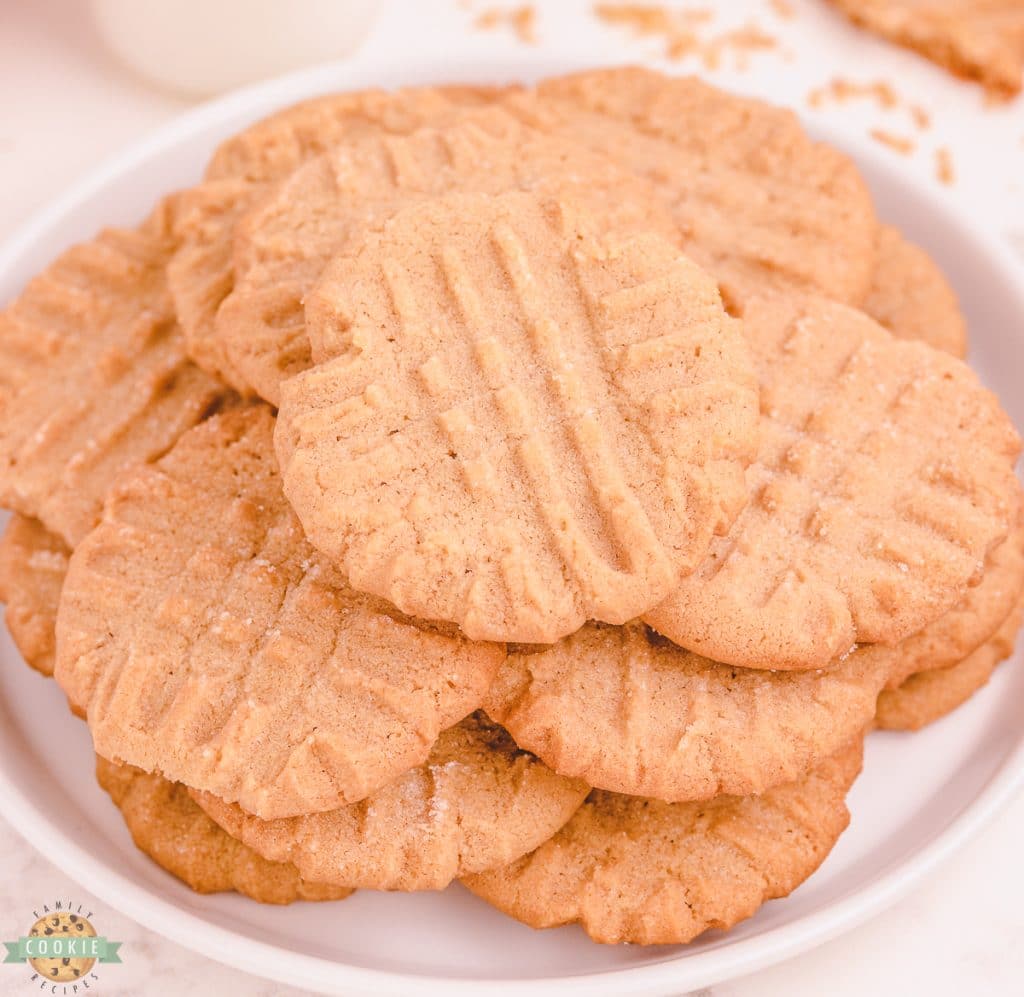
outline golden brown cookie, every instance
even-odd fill
[[[754,448],[757,420],[754,382],[740,326],[724,313],[714,281],[655,234],[615,238],[593,228],[583,204],[574,198],[516,192],[502,195],[454,195],[415,205],[395,215],[348,257],[335,259],[306,307],[315,358],[333,358],[284,383],[276,442],[287,495],[313,544],[339,565],[355,587],[388,599],[408,614],[456,622],[470,638],[551,643],[591,618],[623,623],[654,603],[702,559],[714,532],[725,529],[747,498],[743,469]]]
[[[217,312],[234,284],[233,252],[236,240],[235,228],[247,210],[260,203],[275,182],[285,178],[302,163],[339,144],[355,141],[369,135],[406,134],[423,125],[444,119],[461,108],[489,102],[498,92],[489,88],[451,87],[443,88],[412,88],[395,92],[371,91],[332,95],[300,103],[268,117],[223,142],[212,157],[205,182],[173,197],[174,228],[181,245],[168,266],[168,280],[191,358],[244,395],[256,391],[244,372],[233,364],[215,327]]]
[[[1024,59],[1024,7],[1019,0],[832,0],[853,22],[895,43],[914,50],[959,76],[980,82],[992,96],[1009,99],[1020,91]]]
[[[879,231],[878,258],[871,286],[862,306],[864,311],[899,338],[920,340],[962,359],[967,354],[967,330],[956,296],[939,267],[923,249],[908,240],[894,226],[882,225]]]
[[[288,175],[303,162],[366,131],[381,128],[394,134],[409,133],[454,106],[470,106],[489,103],[508,92],[510,88],[464,85],[434,87],[412,87],[394,91],[373,90],[338,93],[310,99],[291,106],[260,120],[222,142],[213,155],[206,171],[207,179],[239,178],[256,183],[272,182]]]
[[[992,637],[1024,591],[1024,526],[1019,526],[989,557],[983,578],[955,608],[896,646],[865,645],[823,670],[772,672],[721,665],[680,648],[640,623],[619,627],[590,624],[549,648],[513,647],[484,703],[490,715],[509,729],[517,742],[562,774],[581,777],[597,788],[673,801],[709,798],[722,792],[745,796],[797,778],[869,724],[882,685],[893,689],[915,673],[956,664]]]
[[[329,812],[266,822],[206,793],[193,793],[194,799],[222,828],[268,859],[293,863],[307,880],[365,888],[411,891],[444,889],[454,878],[510,863],[543,843],[568,821],[590,791],[584,782],[558,776],[527,752],[521,751],[505,731],[478,712],[441,734],[424,764],[414,767],[360,803]]]
[[[643,618],[675,642],[718,661],[755,668],[790,669],[823,667],[858,642],[895,645],[953,608],[980,579],[985,559],[1015,524],[1020,490],[1012,469],[1021,441],[997,400],[962,362],[920,343],[896,339],[861,312],[821,300],[774,297],[750,305],[743,327],[753,348],[761,382],[761,450],[748,475],[752,498],[727,536],[715,540],[709,557],[665,602]]]
[[[237,226],[234,257],[234,288],[219,307],[213,331],[235,368],[259,396],[278,405],[282,380],[311,366],[310,346],[305,326],[304,303],[331,257],[343,253],[362,230],[380,225],[398,210],[418,200],[451,192],[499,193],[519,189],[557,190],[571,185],[617,231],[658,231],[673,240],[677,233],[665,206],[650,184],[597,155],[558,136],[534,131],[498,108],[465,109],[441,128],[422,128],[408,136],[369,131],[302,165],[245,215]]]
[[[166,457],[121,479],[110,493],[101,525],[77,547],[71,559],[58,613],[56,677],[73,703],[85,709],[98,754],[210,791],[267,819],[330,809],[361,799],[426,757],[439,733],[479,707],[505,651],[501,646],[469,643],[449,629],[407,619],[385,603],[350,590],[340,575],[308,545],[282,493],[272,446],[273,418],[266,406],[254,406],[220,414],[186,435]]]
[[[889,661],[857,651],[823,671],[773,672],[722,665],[681,649],[639,622],[617,627],[591,623],[549,648],[512,648],[484,704],[489,715],[508,728],[519,745],[533,752],[560,774],[580,777],[597,788],[673,802],[711,798],[721,793],[746,796],[795,779],[856,737],[872,721],[877,697],[889,674]]]
[[[654,182],[670,202],[686,253],[718,279],[728,307],[740,312],[751,296],[773,290],[812,292],[850,303],[859,303],[869,287],[875,260],[876,221],[870,195],[853,162],[832,148],[809,140],[792,112],[719,90],[693,78],[676,78],[638,67],[588,71],[541,82],[536,94],[512,95],[506,104],[535,127],[560,134],[605,155]]]
[[[125,466],[154,459],[166,451],[185,430],[203,419],[222,397],[222,386],[187,360],[163,273],[174,244],[153,220],[141,230],[110,230],[61,254],[0,316],[0,504],[36,518],[73,547],[96,522],[110,478]]]
[[[886,658],[891,662],[887,686],[891,689],[903,684],[911,675],[935,669],[949,668],[966,658],[995,635],[1024,593],[1024,524],[1019,523],[1012,533],[989,557],[980,583],[969,590],[962,602],[916,634],[891,649],[877,644],[869,651],[873,656]]]
[[[58,602],[70,554],[66,544],[35,520],[15,513],[8,522],[0,541],[0,601],[6,604],[5,621],[11,636],[25,660],[30,666],[45,676],[53,675],[55,648],[54,630]]]
[[[896,688],[881,692],[877,703],[876,725],[883,729],[916,730],[944,716],[962,704],[987,683],[998,664],[1012,655],[1022,616],[1022,607],[1017,607],[1010,614],[995,635],[959,663],[939,669],[930,669],[912,675]]]
[[[765,901],[789,894],[819,867],[850,820],[844,798],[861,767],[861,738],[801,779],[753,797],[720,796],[709,802],[672,804],[595,790],[566,826],[540,848],[506,867],[464,878],[464,885],[500,910],[537,929],[578,922],[593,939],[601,943],[674,944],[688,942],[709,928],[726,929],[753,914]]]
[[[204,894],[234,890],[262,903],[287,904],[297,900],[338,900],[350,895],[351,890],[304,880],[294,865],[268,861],[224,831],[200,809],[183,786],[129,765],[118,765],[96,756],[96,778],[121,812],[136,846],[160,866],[197,892]]]

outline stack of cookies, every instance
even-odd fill
[[[10,630],[30,665],[55,678],[93,736],[100,778],[142,850],[198,891],[235,889],[263,902],[341,899],[354,890],[438,890],[458,879],[484,900],[535,928],[578,922],[599,942],[684,943],[711,927],[726,928],[798,886],[819,866],[849,821],[845,802],[869,727],[918,728],[964,701],[1011,651],[1024,583],[1017,432],[965,363],[966,331],[952,291],[926,254],[877,221],[867,189],[850,160],[807,137],[790,113],[657,73],[625,68],[548,80],[533,89],[446,88],[333,95],[285,110],[221,144],[200,186],[169,195],[136,230],[109,230],[63,254],[0,315],[0,501],[14,511],[0,548],[0,580]]]

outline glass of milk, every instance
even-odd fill
[[[164,88],[190,95],[208,95],[304,66],[352,54],[369,32],[381,2],[372,0],[91,0],[97,30],[117,57],[138,74]]]

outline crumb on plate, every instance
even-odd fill
[[[906,137],[897,135],[882,129],[875,128],[870,131],[871,137],[880,143],[887,146],[902,155],[909,155],[913,153],[916,147],[914,141]]]

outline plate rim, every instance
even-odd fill
[[[407,994],[411,988],[446,994],[509,994],[518,992],[598,995],[643,994],[706,986],[756,971],[813,948],[867,920],[909,892],[929,872],[976,834],[1024,787],[1024,729],[972,801],[912,855],[834,902],[748,939],[692,955],[685,951],[655,964],[581,974],[502,981],[479,977],[426,976],[408,972],[376,969],[293,952],[270,943],[238,935],[155,894],[116,868],[95,865],[87,851],[30,801],[8,775],[9,758],[0,754],[0,810],[5,821],[72,879],[120,912],[160,935],[216,961],[282,983],[310,987],[325,993]],[[528,56],[491,62],[464,61],[452,68],[428,57],[404,64],[398,72],[376,51],[373,60],[361,57],[316,65],[236,90],[181,113],[98,165],[49,204],[32,214],[0,246],[0,285],[31,247],[45,240],[66,215],[91,199],[106,185],[176,147],[199,130],[255,108],[258,112],[349,86],[338,78],[409,77],[409,82],[425,82],[442,73],[450,77],[531,79],[547,72],[566,72],[598,64],[590,60]],[[932,179],[915,176],[909,168],[871,145],[866,137],[844,131],[819,114],[798,115],[815,138],[834,145],[899,184],[924,187],[923,193],[940,199],[941,211],[985,249],[986,263],[1019,300],[1024,314],[1024,269],[1005,240],[979,223],[956,194]]]

